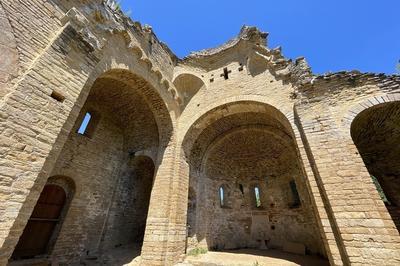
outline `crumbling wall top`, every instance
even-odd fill
[[[260,31],[257,27],[253,27],[244,25],[241,29],[239,35],[223,44],[217,47],[201,50],[202,51],[193,52],[188,56],[183,59],[184,62],[193,58],[198,58],[215,55],[216,54],[233,47],[237,45],[241,40],[249,41],[255,44],[261,45],[267,47],[267,39],[268,33]]]

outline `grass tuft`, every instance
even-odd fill
[[[201,254],[204,254],[208,252],[208,250],[204,248],[198,247],[199,248],[195,248],[191,250],[186,254],[189,256],[197,256]]]

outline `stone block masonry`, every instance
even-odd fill
[[[400,165],[397,157],[400,147],[400,77],[354,71],[314,75],[304,58],[289,60],[282,55],[281,49],[269,49],[266,34],[254,27],[243,27],[237,37],[218,47],[194,53],[183,59],[177,58],[166,45],[160,42],[150,26],[145,26],[125,16],[112,1],[32,1],[4,1],[0,5],[0,265],[41,263],[114,265],[129,262],[145,265],[174,265],[192,250],[270,249],[319,256],[332,265],[400,265],[400,197]]]

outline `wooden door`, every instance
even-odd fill
[[[23,259],[32,258],[38,255],[45,254],[49,241],[60,218],[61,213],[66,201],[66,195],[63,189],[56,185],[46,185],[43,190],[35,207],[32,214],[14,251],[13,255],[13,259]]]

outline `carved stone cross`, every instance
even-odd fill
[[[227,71],[229,70],[225,67],[223,70],[224,73],[219,76],[226,78],[225,79],[225,80],[229,79],[229,75],[232,71],[231,70]]]

